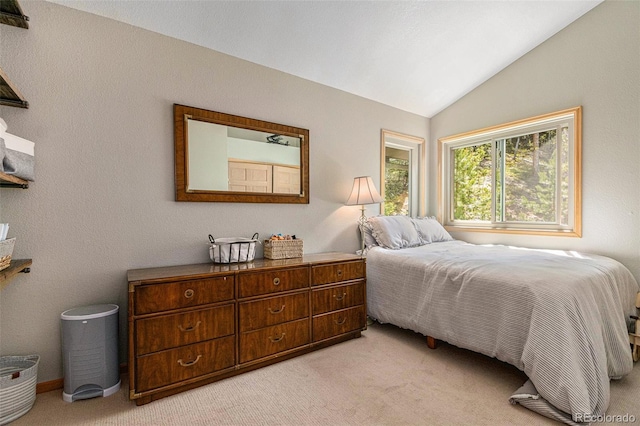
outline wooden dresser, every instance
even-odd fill
[[[365,260],[358,256],[339,253],[306,255],[302,258],[277,260],[259,259],[252,262],[228,265],[202,264],[132,270],[128,271],[129,293],[129,363],[130,399],[141,405],[166,396],[238,374],[359,336],[366,327]]]

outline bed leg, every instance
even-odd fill
[[[428,336],[426,337],[427,341],[427,346],[431,349],[436,349],[438,344],[438,340],[430,336]]]

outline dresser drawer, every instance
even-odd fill
[[[365,306],[359,306],[331,313],[320,315],[313,318],[313,341],[315,342],[329,338],[352,331],[365,329],[366,323]]]
[[[241,298],[303,288],[308,287],[309,283],[308,268],[304,267],[303,268],[285,269],[252,273],[240,274],[238,278],[239,282],[239,297]]]
[[[266,298],[249,302],[243,302],[239,304],[239,325],[240,331],[249,331],[273,325],[308,317],[309,315],[309,296],[307,292],[292,295]]]
[[[254,331],[241,334],[240,339],[240,363],[244,363],[284,351],[308,344],[310,343],[309,328],[309,320],[307,318],[295,321],[273,326]]]
[[[184,281],[162,284],[142,285],[135,288],[135,314],[138,315],[169,310],[202,305],[234,299],[234,280],[233,276],[220,277],[198,280]]]
[[[364,288],[364,280],[354,284],[313,290],[312,297],[313,315],[316,315],[336,310],[364,304],[365,293]]]
[[[199,342],[234,334],[235,326],[234,304],[212,308],[192,311],[184,313],[139,320],[135,320],[137,353],[138,356],[162,350]]]
[[[234,355],[235,336],[229,336],[222,338],[147,355],[136,359],[136,392],[142,392],[207,374],[230,367],[235,364]]]
[[[351,280],[360,279],[365,277],[365,269],[363,261],[354,261],[348,262],[336,263],[328,265],[314,266],[312,268],[312,281],[313,285],[318,285]]]

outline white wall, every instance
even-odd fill
[[[582,206],[583,238],[524,236],[462,232],[453,234],[456,238],[477,243],[497,242],[533,247],[547,247],[579,250],[607,255],[623,262],[640,281],[640,2],[631,1],[623,2],[605,1],[563,30],[464,97],[431,119],[430,190],[430,214],[436,214],[437,191],[436,187],[437,173],[436,142],[438,138],[577,106],[583,105],[583,129]]]
[[[18,275],[0,294],[0,355],[41,354],[38,382],[62,378],[59,314],[69,308],[98,303],[120,304],[120,362],[125,362],[127,294],[126,270],[134,268],[208,262],[207,234],[222,237],[289,233],[304,238],[305,252],[355,251],[358,247],[356,222],[360,212],[356,206],[344,206],[355,176],[370,175],[379,183],[380,128],[427,138],[427,119],[280,72],[127,25],[50,3],[32,1],[21,4],[30,21],[30,30],[0,25],[0,64],[31,104],[28,110],[1,106],[0,112],[11,132],[36,142],[36,180],[28,190],[0,189],[1,221],[11,223],[11,236],[18,237],[13,257],[34,259],[31,273]],[[173,103],[191,106],[310,129],[310,205],[207,203],[174,202]],[[378,213],[371,205],[366,214]]]

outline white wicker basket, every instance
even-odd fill
[[[303,240],[299,239],[295,239],[291,240],[265,240],[264,245],[264,257],[270,259],[275,259],[298,258],[303,256]]]
[[[0,270],[7,269],[10,265],[11,258],[16,238],[6,239],[7,240],[0,241]]]
[[[14,420],[23,415],[31,409],[36,399],[36,394],[37,372],[39,361],[39,355],[29,355],[27,356],[4,356],[0,357],[0,425],[4,425]]]
[[[240,263],[253,261],[255,257],[255,246],[256,242],[259,242],[257,232],[251,239],[247,238],[221,238],[215,239],[209,234],[210,244],[209,251],[211,260],[215,263],[220,263],[224,264],[231,263]]]

